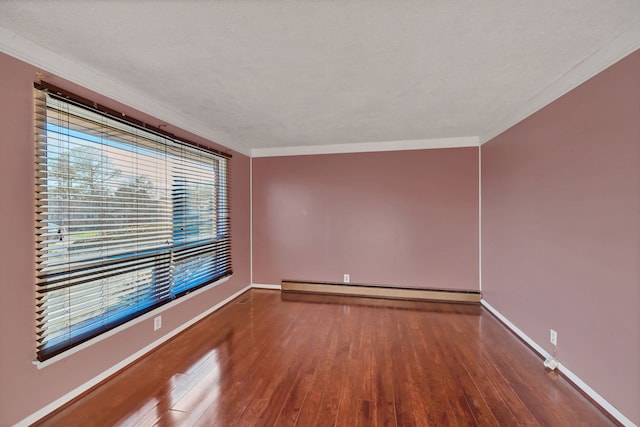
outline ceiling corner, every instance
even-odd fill
[[[559,78],[552,82],[536,95],[522,103],[519,107],[514,109],[511,114],[493,125],[479,138],[479,145],[484,144],[559,98],[640,48],[640,18],[633,25],[615,37],[604,47],[597,50]]]

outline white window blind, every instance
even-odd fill
[[[229,159],[222,155],[181,142],[170,136],[150,130],[46,90],[35,88],[36,179],[36,335],[38,360],[45,360],[185,294],[231,274],[229,183],[228,179]]]

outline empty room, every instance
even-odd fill
[[[505,1],[352,1],[60,0],[4,0],[0,2],[0,227],[0,426],[640,426],[640,3],[635,0]]]

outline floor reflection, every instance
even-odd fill
[[[611,425],[561,377],[544,371],[538,357],[478,305],[298,294],[254,290],[247,293],[191,327],[40,424],[67,426],[257,426],[266,425],[413,425],[418,418],[429,425],[568,425],[565,420],[575,420],[574,425]]]
[[[144,403],[140,408],[130,415],[118,425],[125,426],[130,426],[153,425],[163,411],[159,401],[155,398],[151,398]]]
[[[231,358],[234,346],[234,327],[221,325],[216,328],[207,328],[207,324],[199,324],[192,328],[198,337],[194,340],[192,334],[189,343],[185,339],[185,335],[179,335],[131,366],[84,398],[81,404],[72,404],[68,408],[38,424],[48,426],[78,425],[87,426],[164,426],[206,424],[216,416],[222,385],[226,378],[233,378],[234,368]],[[194,346],[195,340],[201,344]]]

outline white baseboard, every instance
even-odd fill
[[[169,332],[130,356],[88,381],[20,421],[15,426],[21,427],[30,425],[42,418],[76,397],[85,392],[107,378],[130,364],[158,346],[217,310],[232,300],[251,288],[251,286],[247,286],[217,304],[199,315]]]
[[[251,286],[251,288],[260,289],[264,289],[281,290],[281,285],[279,284],[260,284],[252,283]]]
[[[626,427],[639,427],[631,421],[581,379],[560,362],[557,369],[561,372],[577,387],[590,397],[612,416]],[[544,358],[550,357],[551,355],[499,312],[482,298],[481,304],[501,321],[510,329]]]

